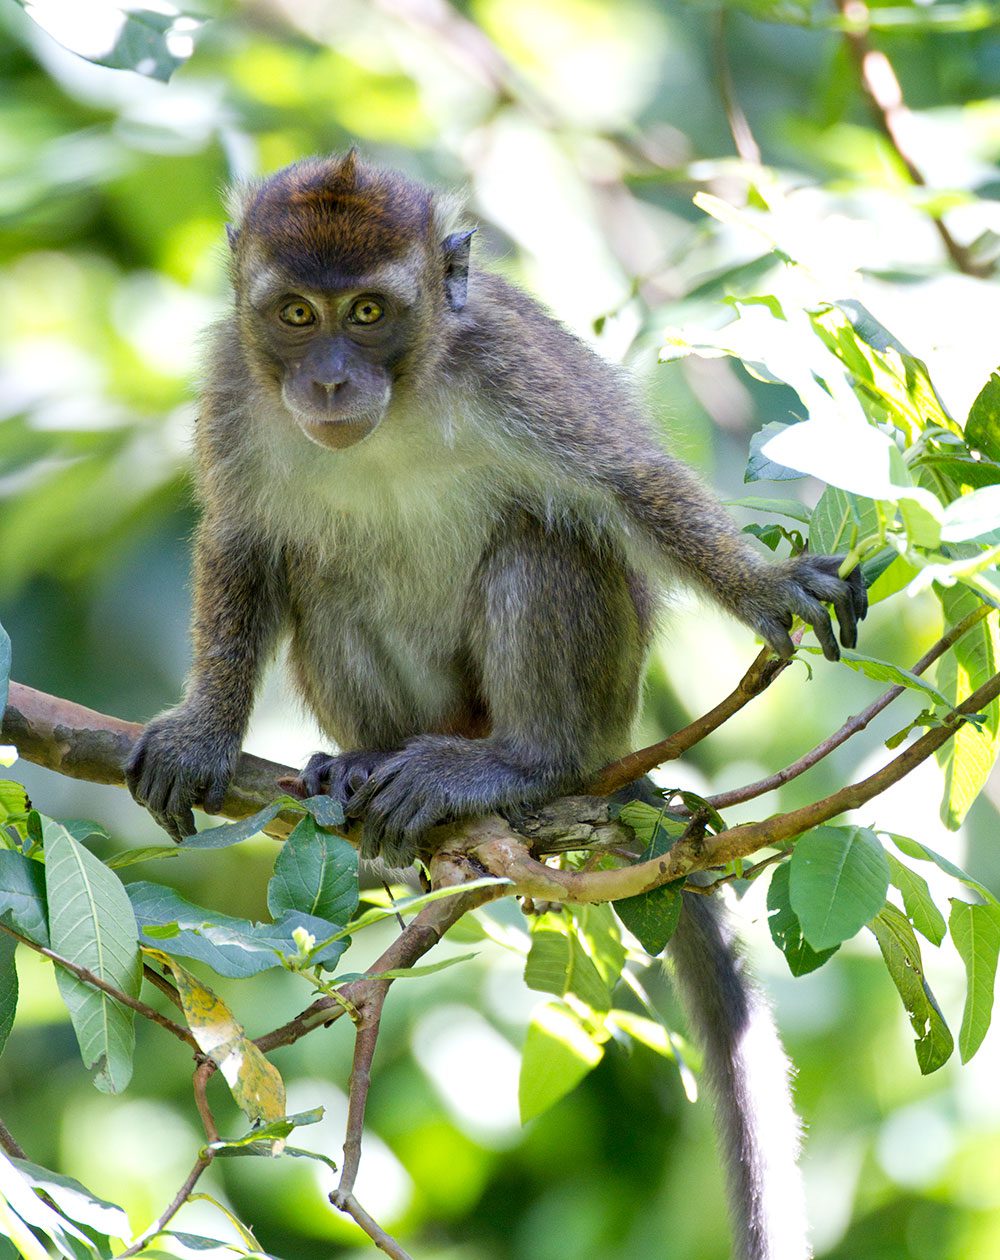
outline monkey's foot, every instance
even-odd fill
[[[335,755],[318,752],[311,756],[298,779],[306,796],[327,794],[344,806],[367,781],[377,768],[388,758],[392,756],[391,752],[371,750],[356,750]]]

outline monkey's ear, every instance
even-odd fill
[[[441,245],[445,263],[445,292],[448,303],[452,310],[459,312],[467,302],[467,294],[471,238],[477,229],[454,233],[445,238]]]
[[[234,224],[226,222],[225,228],[227,239],[230,249],[235,251],[240,233],[238,228]]]

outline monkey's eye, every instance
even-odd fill
[[[351,307],[348,316],[350,322],[363,325],[371,325],[382,319],[384,314],[384,308],[377,300],[371,297],[363,297],[355,301]]]
[[[287,303],[280,309],[279,316],[280,320],[289,325],[299,327],[310,325],[316,322],[316,313],[312,305],[300,297]]]

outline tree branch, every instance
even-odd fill
[[[732,692],[706,714],[657,743],[632,753],[606,766],[593,777],[584,790],[588,794],[600,796],[610,795],[666,761],[676,759],[715,730],[767,688],[791,662],[776,657],[770,648],[763,648]]]
[[[867,727],[873,719],[908,689],[900,684],[890,688],[858,714],[851,717],[836,731],[794,762],[774,774],[742,787],[729,790],[707,798],[708,803],[718,810],[753,799],[787,783],[815,765],[854,735]],[[910,672],[919,676],[974,626],[983,620],[994,610],[990,605],[982,604],[938,640],[912,667]]]
[[[844,36],[857,64],[862,86],[872,105],[876,120],[915,185],[927,187],[927,180],[910,152],[907,131],[912,115],[906,106],[899,81],[887,56],[871,45],[868,38],[869,8],[865,0],[837,0],[839,10],[849,24]],[[993,263],[979,263],[969,249],[957,242],[941,218],[932,214],[932,220],[948,255],[957,270],[979,279],[992,275]]]
[[[0,1121],[0,1147],[11,1157],[22,1159],[27,1159],[27,1155],[13,1136],[3,1121]]]

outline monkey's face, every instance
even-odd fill
[[[398,295],[369,288],[297,291],[285,284],[269,284],[265,293],[259,287],[251,297],[254,332],[266,377],[279,389],[281,400],[305,435],[318,444],[333,449],[343,449],[367,437],[382,420],[391,399],[393,384],[407,344],[407,307]]]

